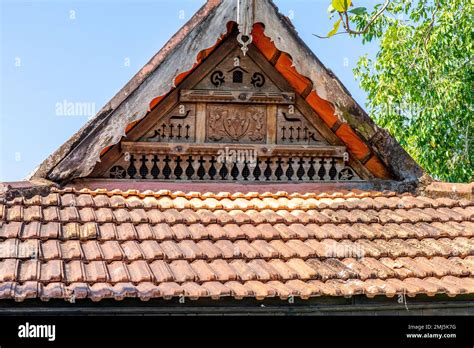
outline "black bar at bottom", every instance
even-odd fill
[[[216,344],[222,345],[231,343],[240,345],[257,344],[282,344],[293,346],[300,344],[385,344],[407,344],[421,346],[449,345],[451,347],[461,345],[471,346],[474,341],[473,318],[466,316],[454,316],[393,317],[385,316],[361,317],[349,316],[339,317],[289,316],[273,317],[263,316],[255,317],[219,316],[195,317],[167,316],[84,316],[66,317],[10,316],[0,318],[0,346],[3,348],[11,345],[34,346],[85,344],[90,345],[127,344],[135,347],[141,344],[203,344],[207,345]],[[54,341],[51,326],[43,325],[54,325]],[[40,335],[44,337],[30,337]]]

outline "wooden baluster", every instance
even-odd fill
[[[305,175],[305,169],[304,165],[306,162],[303,157],[301,157],[298,162],[297,176],[298,180],[301,181],[302,181]]]
[[[226,162],[222,162],[221,168],[219,172],[220,178],[221,176],[221,180],[228,180],[229,171],[227,167],[228,165],[228,163]]]
[[[316,170],[314,164],[315,166],[316,162],[312,156],[309,162],[308,161],[309,167],[307,173],[309,180],[314,180],[314,178],[316,175]]]
[[[246,157],[244,163],[244,164],[241,171],[241,174],[244,181],[248,181],[248,179],[251,173],[250,170],[249,165],[249,161]]]
[[[253,178],[254,176],[254,181],[260,181],[260,176],[262,175],[262,171],[260,167],[261,165],[261,160],[258,158],[257,157],[255,167],[252,172]]]
[[[204,166],[204,165],[206,162],[203,156],[200,156],[200,159],[198,160],[199,166],[197,172],[197,173],[199,180],[204,180],[206,172]]]
[[[131,179],[135,179],[134,178],[137,173],[137,170],[134,163],[136,162],[134,155],[130,155],[130,160],[129,158],[130,163],[128,169],[127,168],[127,173]]]
[[[142,155],[141,160],[140,159],[141,164],[139,172],[142,179],[146,179],[146,178],[148,174],[148,168],[146,164],[148,162],[148,158],[147,160],[146,155]]]
[[[264,172],[265,179],[266,181],[270,181],[272,177],[273,171],[272,165],[273,163],[271,160],[271,158],[267,158],[267,159],[265,162],[266,166]]]
[[[231,173],[230,173],[233,180],[238,180],[239,176],[241,171],[238,165],[238,161],[239,160],[235,159],[232,166]]]
[[[210,167],[208,173],[210,180],[214,180],[214,178],[217,174],[217,170],[215,166],[215,165],[217,162],[214,156],[212,156],[209,162],[210,163]]]
[[[281,181],[281,178],[283,175],[284,174],[282,166],[283,161],[282,161],[281,157],[274,163],[278,165],[277,166],[274,172],[276,177],[277,181]]]
[[[335,159],[333,157],[330,162],[331,166],[329,172],[330,181],[331,180],[336,180],[336,179],[338,172],[336,168],[336,163],[337,163]]]
[[[293,164],[295,163],[292,158],[289,158],[287,162],[288,167],[285,172],[286,178],[287,176],[288,181],[292,181],[292,178],[294,174]]]
[[[153,166],[151,170],[151,174],[153,178],[153,179],[157,180],[159,176],[160,172],[160,170],[158,166],[158,162],[160,161],[157,155],[154,155],[153,158],[152,163],[153,161]]]
[[[325,164],[328,162],[323,158],[319,161],[320,167],[318,171],[318,174],[319,178],[321,181],[325,180],[325,177],[327,172],[325,166]]]
[[[174,174],[176,178],[176,180],[181,180],[181,177],[183,173],[183,169],[181,168],[181,164],[182,160],[181,159],[178,155],[175,161],[176,165],[174,170]]]
[[[169,164],[172,161],[168,155],[166,155],[164,160],[163,161],[165,164],[163,170],[164,179],[166,180],[170,180],[170,179],[172,172],[171,168]]]

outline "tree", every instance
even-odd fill
[[[367,109],[378,125],[389,130],[409,153],[434,178],[449,181],[472,181],[474,174],[473,142],[474,116],[473,22],[474,8],[472,0],[386,0],[377,4],[370,10],[363,7],[355,7],[352,0],[332,0],[329,11],[337,20],[327,37],[340,34],[361,35],[364,43],[376,40],[380,44],[376,58],[360,57],[354,72],[362,87],[368,94]]]

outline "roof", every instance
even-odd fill
[[[152,191],[89,190],[70,187],[62,190],[54,189],[46,196],[20,197],[0,204],[0,298],[21,301],[28,299],[61,299],[70,300],[138,297],[143,300],[184,296],[191,299],[250,298],[257,299],[299,297],[305,299],[318,296],[347,297],[359,295],[392,297],[397,294],[457,295],[474,293],[474,202],[466,199],[433,198],[392,192],[348,191],[317,193],[257,192],[231,193]]]
[[[44,178],[64,185],[75,179],[88,176],[106,149],[120,141],[131,125],[144,118],[160,99],[169,93],[184,79],[180,78],[197,67],[228,33],[237,16],[236,0],[210,0],[169,41],[104,108],[68,141],[50,156],[32,173],[31,178]],[[386,165],[398,181],[417,181],[423,171],[390,134],[377,126],[356,102],[338,79],[318,59],[299,37],[288,18],[280,14],[271,0],[251,1],[253,23],[264,26],[269,43],[264,40],[261,46],[276,49],[283,54],[280,60],[286,62],[282,76],[285,71],[290,75],[297,75],[298,82],[310,81],[309,90],[297,83],[293,86],[317,112],[330,129],[336,129],[341,139],[346,138],[358,148],[362,147],[369,154],[361,153],[359,157],[377,170]],[[254,42],[257,46],[260,41],[254,36]]]
[[[122,181],[98,179],[91,174],[99,159],[105,164],[107,154],[121,155],[122,138],[140,130],[140,120],[151,123],[163,107],[172,108],[171,97],[192,82],[193,74],[212,65],[211,58],[236,45],[236,0],[214,0],[207,3],[123,89],[87,124],[35,171],[30,182],[0,184],[0,299],[16,301],[62,299],[69,301],[138,298],[142,300],[184,297],[192,299],[286,299],[292,296],[307,299],[319,297],[392,297],[398,294],[434,296],[444,294],[451,296],[474,293],[474,203],[471,184],[424,183],[421,169],[389,134],[378,127],[353,99],[337,78],[324,66],[301,40],[287,18],[281,15],[271,0],[245,1],[244,11],[252,11],[252,44],[246,54],[264,65],[272,64],[277,79],[303,103],[321,128],[348,148],[349,156],[371,173],[367,180],[348,182],[335,180],[334,174],[327,182],[307,180],[255,183],[206,181],[193,182],[148,180],[137,180],[134,176]]]

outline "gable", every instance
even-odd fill
[[[287,83],[281,73],[268,61],[257,46],[251,45],[246,55],[242,53],[233,33],[195,70],[143,120],[113,149],[105,154],[90,176],[96,178],[155,180],[164,181],[203,181],[282,182],[367,180],[373,177],[350,152],[348,148],[324,123],[294,87]]]
[[[251,31],[252,45],[258,48],[264,59],[251,57],[262,69],[262,65],[269,64],[281,74],[275,76],[296,92],[295,106],[331,146],[346,146],[349,154],[349,164],[364,179],[370,180],[374,178],[402,181],[412,186],[418,185],[418,179],[423,172],[413,160],[385,130],[379,128],[352,98],[338,79],[317,58],[303,43],[287,18],[278,13],[278,10],[271,0],[243,1],[253,5],[241,7],[245,13],[242,16],[236,16],[235,2],[230,0],[209,0],[100,112],[68,141],[49,157],[29,176],[32,179],[46,179],[64,185],[78,178],[98,177],[98,161],[104,161],[104,153],[112,151],[116,161],[121,152],[114,146],[121,141],[125,130],[128,140],[136,142],[135,126],[145,119],[154,120],[148,116],[156,112],[163,114],[169,111],[168,107],[181,97],[172,86],[179,86],[183,93],[185,89],[195,88],[199,80],[188,86],[181,83],[188,79],[189,73],[204,65],[210,52],[213,52],[222,42],[222,39],[229,37],[232,27],[236,28],[234,18],[246,18],[245,23],[238,23],[240,34]],[[235,73],[244,79],[245,71]],[[165,104],[163,97],[168,96]],[[223,87],[222,91],[230,92]]]

